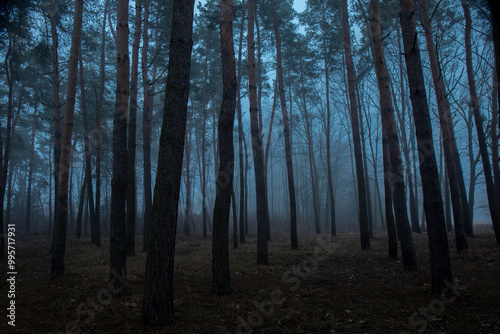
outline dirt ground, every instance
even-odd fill
[[[145,255],[142,251],[142,238],[137,238],[137,255],[127,261],[128,295],[118,299],[111,298],[107,291],[109,272],[109,239],[104,239],[101,249],[91,245],[88,238],[77,240],[70,236],[67,241],[65,277],[54,280],[49,279],[50,261],[50,238],[46,236],[19,236],[16,241],[16,327],[7,326],[6,310],[7,300],[6,278],[1,278],[0,315],[0,333],[276,333],[500,333],[500,250],[490,229],[476,232],[475,238],[469,239],[470,250],[460,256],[456,254],[453,234],[449,233],[451,256],[455,286],[446,289],[440,294],[431,294],[429,258],[426,234],[413,235],[421,270],[417,272],[405,272],[400,261],[387,258],[387,237],[381,233],[376,233],[370,251],[361,251],[358,234],[341,234],[333,239],[327,235],[299,235],[299,251],[291,251],[287,234],[274,234],[269,246],[269,266],[256,266],[256,237],[252,236],[236,250],[231,249],[230,256],[232,294],[228,296],[216,296],[211,293],[211,242],[199,236],[178,237],[176,246],[175,293],[176,323],[162,328],[143,327],[140,322],[144,279]],[[6,277],[7,269],[4,261],[0,267]]]

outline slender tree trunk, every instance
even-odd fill
[[[35,106],[33,116],[32,134],[31,141],[30,159],[29,163],[28,182],[27,204],[26,208],[26,212],[25,231],[28,235],[30,232],[31,224],[31,214],[32,186],[33,170],[33,166],[35,147],[35,137],[36,129],[37,111],[38,103],[35,103]]]
[[[79,75],[80,85],[81,108],[83,117],[84,139],[85,172],[85,179],[87,183],[86,187],[88,203],[89,204],[91,228],[91,242],[100,247],[101,243],[100,236],[96,224],[94,206],[92,182],[92,170],[91,161],[92,149],[88,129],[88,120],[86,104],[85,86],[82,55],[80,55]]]
[[[144,102],[143,103],[143,122],[142,126],[143,136],[143,157],[144,179],[144,214],[143,223],[144,227],[143,242],[143,251],[147,250],[148,241],[151,222],[152,200],[152,187],[151,164],[151,145],[152,135],[153,99],[151,86],[149,81],[148,68],[149,33],[149,14],[150,0],[144,0],[144,24],[142,32],[143,34],[143,44],[141,58],[141,64],[143,87]]]
[[[399,139],[398,137],[390,87],[390,81],[385,58],[380,26],[380,9],[379,0],[370,0],[371,16],[371,28],[372,34],[374,59],[380,96],[382,127],[383,135],[385,138],[389,153],[391,165],[390,169],[391,175],[389,179],[392,184],[392,197],[394,201],[394,207],[396,222],[397,232],[401,245],[403,265],[406,270],[417,271],[419,268],[413,243],[407,212],[407,207],[406,194],[404,182],[404,175],[401,156]]]
[[[70,53],[67,92],[64,117],[64,128],[61,140],[61,147],[59,167],[58,186],[56,200],[56,218],[54,223],[53,246],[51,269],[51,278],[57,278],[64,275],[64,262],[68,213],[68,189],[70,165],[71,141],[71,137],[73,126],[74,111],[76,98],[78,59],[80,51],[82,23],[83,5],[83,0],[76,0],[74,14],[72,38]]]
[[[254,0],[248,0],[248,31],[247,35],[249,82],[250,114],[252,145],[252,150],[254,158],[254,166],[256,189],[257,217],[257,248],[258,252],[257,257],[257,264],[268,264],[268,251],[267,247],[269,222],[268,203],[264,174],[264,166],[262,137],[260,137],[256,88],[255,67],[255,54],[254,31]]]
[[[492,100],[491,111],[492,115],[491,122],[491,144],[492,166],[493,170],[494,180],[496,195],[497,207],[500,208],[500,168],[499,164],[498,143],[498,128],[499,124],[498,119],[499,114],[498,105],[498,92],[496,89],[492,89]],[[496,66],[493,75],[493,88],[497,83],[498,79],[497,81]]]
[[[101,49],[99,71],[99,78],[100,82],[99,87],[99,94],[96,114],[95,131],[94,129],[95,135],[94,139],[95,143],[95,181],[96,185],[95,202],[95,216],[96,236],[100,241],[101,227],[101,216],[100,212],[101,206],[101,154],[102,132],[102,120],[105,85],[105,63],[106,59],[105,55],[106,45],[106,17],[109,5],[109,0],[106,0],[104,9],[101,36]]]
[[[237,79],[237,107],[238,129],[238,142],[239,164],[239,171],[240,193],[239,199],[240,243],[245,244],[245,216],[244,211],[245,203],[244,199],[246,190],[245,185],[244,169],[245,169],[243,157],[243,145],[242,145],[244,133],[243,132],[242,114],[241,103],[241,85],[242,71],[241,67],[242,61],[243,38],[245,11],[245,5],[243,1],[242,6],[242,10],[239,40],[238,58]]]
[[[58,205],[57,196],[58,184],[59,168],[61,149],[62,128],[61,123],[61,108],[59,88],[60,83],[59,74],[58,45],[58,39],[57,24],[55,0],[49,0],[49,15],[51,27],[51,37],[52,41],[51,50],[52,72],[52,102],[54,109],[54,156],[53,160],[54,166],[54,216],[57,211],[57,203]],[[52,243],[52,249],[55,247]],[[55,216],[54,221],[55,223]]]
[[[477,137],[479,144],[479,149],[481,156],[487,191],[487,195],[490,214],[494,229],[497,243],[500,245],[500,215],[496,203],[496,197],[494,184],[487,147],[486,138],[483,126],[483,120],[480,109],[479,100],[477,93],[472,60],[472,52],[471,37],[472,21],[469,6],[466,0],[462,0],[462,5],[464,12],[466,24],[465,33],[466,65],[470,95],[470,106],[473,112],[474,118],[476,125]]]
[[[277,18],[275,1],[271,0],[271,5],[274,29],[276,41],[277,63],[277,67],[278,87],[280,98],[283,119],[285,146],[285,152],[287,172],[289,196],[290,202],[290,222],[291,244],[291,249],[298,249],[297,228],[296,200],[292,158],[292,149],[290,139],[290,128],[288,114],[286,106],[285,94],[282,69],[281,48],[281,41]]]
[[[497,102],[500,102],[500,89],[500,85],[497,78],[500,78],[500,5],[498,1],[492,0],[487,0],[490,6],[491,14],[491,19],[493,35],[494,46],[495,54],[495,66],[496,78],[493,88],[497,90],[496,98],[499,99]]]
[[[447,283],[453,285],[448,243],[444,214],[433,141],[431,121],[427,102],[419,48],[416,36],[415,9],[414,0],[400,0],[400,19],[409,86],[415,124],[420,163],[420,169],[424,200],[424,206],[427,219],[431,268],[432,286],[433,292],[440,293]]]
[[[205,145],[205,138],[207,117],[206,98],[207,91],[208,69],[207,47],[205,45],[205,65],[204,74],[203,97],[203,113],[202,136],[202,181],[201,179],[202,201],[203,237],[207,236],[207,214],[206,185],[206,174]]]
[[[348,85],[350,108],[350,115],[352,130],[356,168],[358,194],[359,208],[359,218],[361,242],[361,249],[370,249],[370,237],[369,232],[367,208],[366,187],[363,166],[359,125],[356,97],[355,76],[353,60],[352,59],[350,34],[347,7],[347,0],[342,0],[342,22],[344,41],[344,48],[348,81]]]
[[[119,0],[117,4],[117,26],[116,30],[117,36],[116,42],[117,58],[116,101],[113,122],[113,174],[111,192],[110,242],[110,274],[109,289],[112,296],[117,297],[126,295],[127,291],[126,270],[126,211],[127,181],[127,115],[129,104],[129,63],[128,40],[129,33],[128,18],[128,0]]]
[[[469,219],[468,210],[464,211],[463,208],[468,208],[468,204],[462,205],[462,199],[458,179],[459,177],[457,164],[460,164],[460,157],[456,161],[453,152],[453,147],[456,143],[453,126],[453,121],[450,109],[450,104],[447,95],[439,63],[436,47],[433,40],[432,26],[429,14],[429,6],[427,0],[419,0],[421,5],[422,23],[424,28],[428,52],[430,61],[435,93],[438,109],[441,130],[443,141],[443,149],[444,153],[452,203],[455,228],[455,232],[457,252],[460,253],[468,248],[464,227],[464,220]]]
[[[132,58],[130,82],[130,100],[128,120],[128,134],[127,181],[126,208],[126,217],[127,221],[126,232],[126,250],[127,256],[135,256],[135,250],[136,219],[137,213],[136,186],[136,142],[137,112],[138,74],[139,52],[139,48],[141,36],[141,14],[142,16],[141,0],[135,0],[135,10],[134,35],[132,49]]]
[[[175,321],[173,298],[173,279],[175,244],[180,187],[181,179],[189,86],[189,79],[192,45],[192,28],[194,8],[194,0],[173,0],[172,19],[168,70],[162,128],[160,138],[160,144],[157,173],[154,195],[151,225],[146,262],[145,287],[141,319],[145,325],[163,325]]]
[[[185,176],[186,182],[185,181],[186,191],[186,202],[184,216],[184,221],[183,228],[185,236],[190,236],[190,232],[191,196],[191,172],[190,168],[191,162],[191,127],[190,116],[188,116],[187,125],[187,129],[185,137],[186,144],[185,145],[185,158],[186,172]]]
[[[443,168],[445,169],[444,184],[445,200],[445,216],[447,229],[448,233],[453,231],[453,227],[451,217],[452,216],[451,211],[451,202],[450,198],[449,181],[448,173],[447,168]]]
[[[81,239],[82,225],[82,217],[84,206],[85,193],[87,182],[85,178],[86,178],[83,171],[82,175],[81,180],[83,180],[79,196],[79,203],[76,222],[76,228],[75,237],[79,239],[80,237]]]
[[[238,223],[237,219],[236,200],[234,190],[233,188],[231,196],[231,201],[233,216],[233,245],[234,249],[237,249],[238,247]]]

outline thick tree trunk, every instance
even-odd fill
[[[173,0],[172,19],[168,70],[162,128],[160,138],[160,144],[157,173],[152,212],[151,228],[146,259],[145,288],[141,319],[145,325],[163,325],[175,321],[173,298],[173,279],[175,244],[181,178],[186,124],[187,107],[189,92],[189,79],[192,45],[192,28],[194,8],[194,0]]]
[[[440,123],[447,174],[448,174],[454,221],[457,252],[460,253],[468,248],[464,227],[464,221],[468,221],[470,218],[467,201],[462,205],[463,198],[460,190],[458,178],[463,177],[458,174],[458,164],[461,164],[460,157],[456,161],[453,152],[453,147],[456,147],[456,143],[453,125],[453,120],[450,109],[450,104],[448,98],[439,63],[436,47],[433,40],[433,36],[431,20],[429,14],[429,6],[427,0],[419,0],[421,5],[422,23],[424,29],[430,62],[435,94],[437,103]]]
[[[474,72],[472,60],[472,46],[471,37],[472,21],[469,6],[466,0],[462,0],[462,5],[464,12],[466,25],[465,30],[466,67],[467,71],[470,96],[470,106],[473,112],[474,118],[476,125],[477,137],[479,144],[479,149],[483,166],[484,175],[486,184],[488,201],[490,214],[497,242],[500,246],[500,216],[496,202],[496,197],[494,184],[487,147],[485,132],[483,126],[483,119],[481,113],[474,75]]]
[[[401,156],[399,139],[397,133],[395,118],[390,87],[390,81],[385,58],[383,42],[381,37],[380,18],[380,7],[379,0],[370,0],[371,16],[371,33],[372,37],[375,68],[376,72],[380,98],[383,138],[385,138],[386,143],[389,153],[391,165],[390,170],[391,174],[388,178],[392,184],[392,197],[394,201],[394,208],[396,219],[397,234],[400,241],[403,261],[403,265],[406,270],[417,271],[419,268],[417,260],[407,213],[407,209],[406,194],[404,182],[404,175]]]
[[[212,251],[212,292],[219,295],[226,295],[231,293],[230,282],[229,255],[228,233],[231,198],[233,190],[234,161],[233,134],[234,117],[236,106],[236,99],[237,87],[232,25],[233,15],[233,0],[222,0],[220,10],[220,28],[223,90],[223,97],[219,114],[218,131],[220,168],[216,183],[216,197],[213,216]]]
[[[357,181],[359,209],[359,218],[361,242],[361,249],[370,249],[370,239],[368,222],[367,205],[365,177],[363,169],[363,165],[358,115],[356,98],[355,75],[354,65],[352,59],[350,33],[347,8],[347,0],[342,0],[342,22],[344,45],[344,50],[346,63],[350,110],[350,115],[353,139]]]
[[[290,127],[286,104],[282,69],[281,48],[281,41],[278,24],[275,1],[271,0],[272,15],[276,42],[277,58],[277,67],[278,87],[281,105],[283,119],[285,146],[285,152],[287,172],[288,185],[290,205],[290,222],[291,244],[291,249],[298,249],[297,227],[296,201],[292,157],[292,150],[290,138]]]
[[[136,184],[136,138],[137,116],[138,71],[139,55],[139,50],[141,35],[141,14],[142,16],[141,0],[135,0],[135,10],[134,35],[132,49],[132,58],[130,84],[130,100],[128,120],[128,136],[127,181],[126,208],[126,217],[127,221],[126,232],[126,250],[127,256],[135,256],[135,250],[136,218],[137,215]]]
[[[69,63],[68,76],[67,92],[64,117],[64,128],[61,140],[61,150],[58,174],[58,186],[56,194],[56,204],[53,240],[53,248],[51,266],[51,277],[55,279],[64,275],[64,262],[68,213],[68,189],[70,165],[71,145],[71,137],[73,126],[74,111],[76,99],[78,57],[80,52],[83,6],[83,0],[76,0],[74,14],[72,38]]]
[[[268,229],[269,225],[268,202],[264,174],[264,164],[262,139],[260,136],[256,88],[255,65],[254,21],[254,0],[248,0],[248,24],[247,28],[248,66],[250,110],[251,133],[252,143],[252,150],[254,158],[254,166],[256,189],[257,219],[257,264],[268,264],[268,253],[267,244],[269,233]]]
[[[439,293],[447,284],[453,284],[448,243],[444,214],[433,141],[431,121],[428,108],[418,42],[416,35],[415,10],[414,0],[400,0],[400,20],[402,32],[405,59],[410,90],[410,94],[413,110],[419,154],[425,213],[427,220],[431,266],[432,288],[434,292]]]
[[[117,297],[126,295],[127,291],[126,270],[126,207],[127,185],[127,117],[129,102],[129,63],[128,40],[129,33],[128,16],[128,0],[119,0],[117,4],[117,26],[116,30],[117,36],[116,42],[117,58],[116,101],[113,122],[113,174],[111,190],[110,242],[110,274],[109,289],[112,296]]]

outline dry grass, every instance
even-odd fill
[[[256,239],[250,237],[247,243],[230,252],[232,294],[228,296],[216,296],[211,293],[211,242],[199,236],[179,237],[176,249],[175,290],[176,323],[163,328],[142,327],[140,317],[144,279],[145,254],[141,252],[127,261],[128,281],[128,296],[118,299],[110,299],[107,294],[109,271],[109,240],[103,240],[103,247],[98,249],[87,241],[68,238],[66,261],[66,276],[56,280],[49,280],[50,258],[49,254],[50,238],[42,236],[17,237],[17,316],[15,329],[6,325],[5,308],[6,302],[5,281],[2,277],[1,314],[0,332],[33,333],[239,333],[412,333],[500,333],[500,250],[491,231],[482,231],[469,241],[470,251],[456,256],[453,241],[451,245],[452,263],[457,289],[454,296],[450,291],[437,295],[431,293],[428,249],[426,235],[414,235],[421,272],[404,272],[400,261],[387,259],[387,241],[385,235],[377,234],[369,251],[360,251],[358,235],[342,234],[332,239],[326,235],[303,235],[299,237],[300,251],[291,251],[287,235],[273,235],[273,241],[269,244],[270,266],[256,266]],[[141,239],[137,238],[137,250],[142,249]],[[3,262],[2,272],[7,272]]]

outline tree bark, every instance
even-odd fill
[[[136,218],[137,215],[136,184],[136,138],[137,116],[138,71],[139,55],[139,50],[141,35],[141,17],[142,15],[141,0],[135,0],[135,10],[134,33],[132,49],[132,58],[130,84],[130,100],[128,120],[128,134],[127,181],[126,208],[126,217],[127,221],[126,232],[126,248],[127,256],[135,256],[135,250]]]
[[[448,98],[439,63],[436,47],[433,38],[433,34],[431,20],[429,14],[429,6],[427,0],[419,0],[421,5],[422,23],[425,34],[430,62],[436,100],[438,108],[441,132],[443,140],[443,148],[450,190],[453,212],[457,252],[460,253],[468,248],[464,226],[464,222],[470,219],[467,200],[464,193],[460,190],[458,179],[463,176],[459,175],[459,171],[458,164],[461,164],[459,155],[456,160],[452,149],[457,146],[453,126],[453,120],[450,109],[450,104]],[[465,203],[461,203],[465,200]]]
[[[402,32],[405,59],[410,90],[410,96],[413,109],[419,155],[425,214],[427,220],[431,268],[432,290],[438,294],[447,284],[453,284],[446,227],[434,148],[431,121],[427,101],[424,80],[416,31],[414,0],[400,0],[400,21]]]
[[[31,228],[31,215],[32,187],[33,169],[35,146],[36,123],[37,117],[37,111],[38,103],[35,103],[35,106],[33,114],[33,120],[32,131],[31,142],[30,159],[29,163],[28,182],[27,204],[26,209],[25,232],[29,235]]]
[[[236,107],[236,96],[237,86],[232,26],[233,14],[233,0],[222,0],[220,10],[220,28],[223,90],[223,97],[219,114],[218,131],[220,168],[216,183],[216,197],[213,216],[212,251],[212,292],[218,295],[226,295],[231,293],[230,283],[229,254],[228,235],[231,198],[233,187],[234,162],[233,133],[234,116]]]
[[[351,50],[351,43],[347,7],[347,0],[342,0],[342,22],[345,58],[346,62],[348,89],[350,108],[350,118],[351,122],[353,139],[356,170],[358,194],[359,208],[359,217],[361,244],[361,249],[370,249],[370,237],[369,232],[367,208],[366,187],[363,166],[359,125],[356,96],[355,77],[355,73]]]
[[[284,129],[285,151],[288,185],[290,205],[290,223],[291,245],[291,249],[298,249],[297,226],[296,201],[293,167],[292,158],[292,150],[290,138],[290,127],[286,103],[282,69],[281,46],[281,41],[277,18],[275,1],[271,0],[271,5],[274,29],[276,41],[276,52],[278,87],[281,105]]]
[[[116,41],[117,59],[116,100],[113,122],[113,173],[111,189],[110,241],[110,274],[109,289],[112,296],[117,297],[124,296],[127,292],[126,269],[126,207],[127,185],[127,116],[129,104],[129,65],[128,40],[129,33],[128,16],[129,0],[119,0],[117,4],[117,25],[116,32],[117,36]]]
[[[500,215],[496,203],[496,197],[494,184],[487,147],[485,132],[483,126],[483,120],[480,109],[479,100],[477,93],[476,85],[472,60],[472,44],[471,39],[472,21],[469,6],[466,0],[462,0],[462,6],[464,11],[466,27],[465,28],[466,65],[470,96],[470,108],[472,109],[476,125],[477,137],[479,144],[479,149],[483,166],[483,170],[486,184],[488,201],[490,214],[494,230],[497,243],[500,246]]]
[[[152,212],[151,228],[146,259],[145,287],[141,320],[145,325],[163,325],[175,321],[173,298],[173,276],[176,232],[185,135],[187,107],[189,92],[189,79],[192,45],[192,28],[194,8],[194,0],[173,0],[172,19],[169,54],[168,70],[162,128],[160,138],[160,146]]]
[[[92,146],[89,138],[88,123],[88,118],[86,104],[85,85],[84,76],[82,55],[80,55],[79,63],[80,61],[79,70],[80,87],[81,109],[83,118],[84,138],[85,173],[87,197],[89,205],[91,228],[91,242],[100,248],[101,244],[100,235],[100,230],[95,219],[94,201],[93,197],[92,178],[92,168],[91,164]]]
[[[238,143],[239,165],[239,171],[240,193],[239,199],[240,243],[245,244],[245,220],[244,209],[245,203],[244,199],[246,190],[245,186],[244,169],[245,169],[243,157],[243,145],[242,145],[244,133],[243,132],[242,114],[241,103],[241,85],[242,71],[241,66],[242,62],[243,36],[245,13],[245,5],[243,1],[242,6],[242,12],[241,19],[239,41],[237,79],[237,107],[238,129]]]
[[[96,158],[95,163],[96,184],[95,205],[95,214],[96,228],[98,228],[100,236],[101,223],[100,219],[101,199],[101,154],[102,132],[102,119],[105,85],[105,65],[106,57],[105,59],[106,41],[106,17],[109,5],[109,0],[106,0],[104,9],[101,36],[101,50],[99,72],[99,78],[100,82],[99,87],[99,96],[96,114],[95,131],[94,129],[95,135],[94,139],[95,143],[95,154]]]
[[[391,182],[392,190],[392,198],[394,201],[394,208],[396,219],[397,234],[400,241],[404,270],[418,271],[419,269],[412,237],[407,211],[407,205],[402,162],[399,139],[397,132],[396,124],[392,102],[392,94],[390,88],[390,80],[386,63],[380,25],[380,5],[379,0],[370,0],[371,18],[371,32],[373,44],[373,56],[380,98],[381,113],[383,137],[384,138],[390,159],[390,175],[387,175],[387,180]]]
[[[264,166],[262,137],[260,137],[256,88],[255,65],[254,21],[254,0],[249,0],[247,4],[248,6],[248,28],[247,39],[248,57],[250,113],[252,148],[254,159],[254,168],[256,188],[257,220],[257,264],[268,264],[268,249],[267,245],[268,237],[269,218],[268,209],[268,202],[264,174]]]
[[[83,5],[83,0],[76,0],[75,3],[72,38],[70,53],[66,102],[64,116],[64,128],[61,139],[61,148],[58,175],[58,188],[56,194],[56,203],[53,239],[53,248],[51,264],[51,278],[57,278],[64,275],[64,262],[68,213],[68,190],[70,163],[71,147],[71,137],[73,126],[74,111],[76,98],[78,59],[80,52],[82,23]]]

